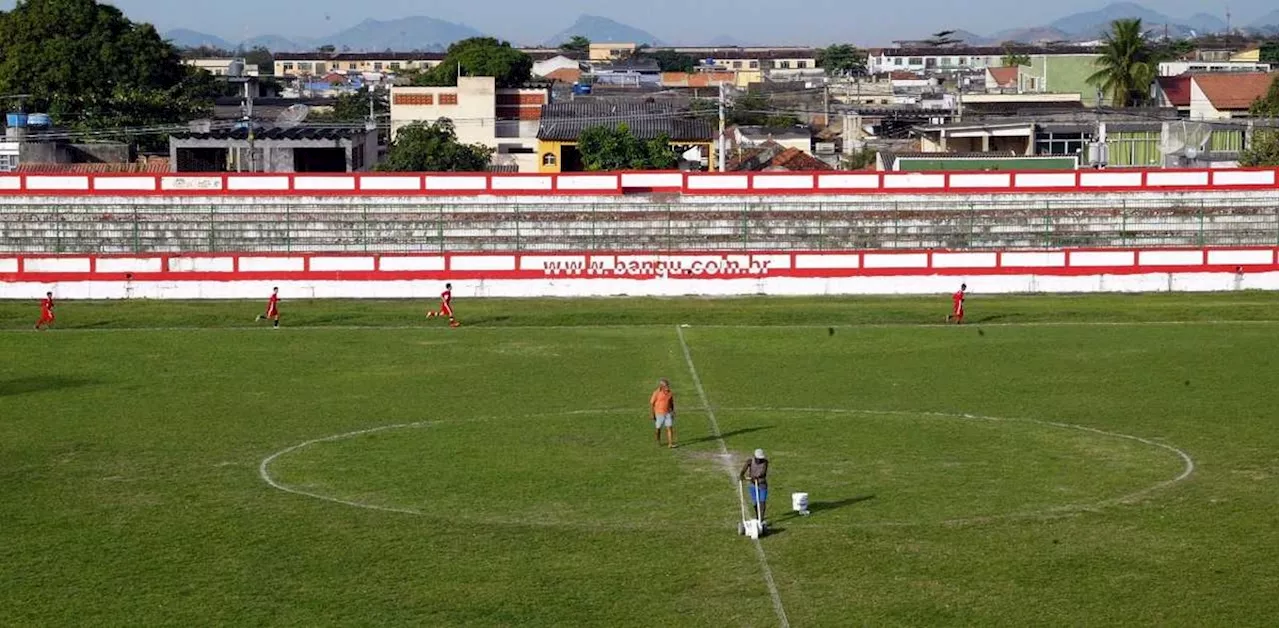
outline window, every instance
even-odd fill
[[[752,69],[758,69],[759,63],[758,65],[758,61],[750,61],[749,64],[749,68]]]
[[[902,66],[904,60],[900,57],[896,57],[898,58],[894,58],[893,63],[894,66]]]
[[[19,155],[13,154],[4,154],[0,156],[0,171],[9,172],[16,170],[19,162]]]
[[[401,65],[399,62],[392,62],[389,64],[390,70],[395,71],[400,69]]]
[[[282,64],[283,71],[288,72],[292,72],[294,69],[294,64],[287,62]]]
[[[543,166],[554,166],[556,163],[556,156],[552,153],[545,153],[542,158],[542,162]]]
[[[1085,150],[1087,144],[1091,138],[1087,137],[1083,133],[1047,132],[1036,133],[1036,155],[1076,155]]]
[[[921,57],[912,57],[908,59],[907,64],[911,66],[918,66],[923,65],[923,61]]]
[[[777,68],[786,69],[790,69],[790,61],[779,61],[775,62]]]
[[[383,68],[383,63],[381,62],[374,62],[373,67],[374,71],[381,71]]]
[[[804,60],[800,60],[798,61],[797,62],[797,68],[803,69],[808,67],[808,62]]]
[[[311,72],[312,64],[309,62],[299,62],[297,65],[299,72],[306,73]]]
[[[733,68],[736,69],[741,69],[742,67],[742,62],[740,61],[734,61],[733,64]]]
[[[319,62],[314,64],[314,72],[317,74],[321,74],[325,73],[326,69],[326,63]]]
[[[357,70],[357,64],[353,62],[349,63],[348,64],[348,69],[351,70]]]

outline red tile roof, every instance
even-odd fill
[[[1191,76],[1185,75],[1180,76],[1160,77],[1157,80],[1160,87],[1166,97],[1174,107],[1189,107],[1191,99]]]
[[[1265,95],[1276,75],[1269,73],[1211,73],[1195,75],[1192,78],[1216,110],[1223,111],[1247,110],[1252,103]]]
[[[1012,66],[1010,67],[990,67],[986,69],[990,74],[997,85],[1003,87],[1016,86],[1018,78],[1018,66]]]
[[[549,73],[544,76],[545,79],[558,82],[569,83],[576,83],[580,78],[582,74],[581,70],[573,68],[560,68]]]
[[[778,168],[794,171],[832,170],[830,166],[797,148],[792,147],[786,149],[771,159],[765,169]]]

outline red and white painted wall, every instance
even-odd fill
[[[64,299],[136,298],[219,299],[259,298],[274,285],[288,298],[435,298],[444,282],[452,282],[459,297],[531,297],[728,295],[923,294],[951,292],[963,281],[978,293],[1280,290],[1277,246],[1258,247],[1065,249],[1032,251],[912,251],[714,252],[669,254],[619,253],[309,254],[0,255],[0,299],[34,299],[51,290]]]
[[[718,173],[650,172],[539,174],[438,173],[272,174],[0,174],[0,196],[344,196],[617,195],[632,192],[656,192],[701,195],[938,194],[970,194],[1064,192],[1090,193],[1113,192],[1221,191],[1275,189],[1278,183],[1276,168],[1253,169],[1119,170],[906,173],[902,172]]]

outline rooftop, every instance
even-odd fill
[[[1265,96],[1276,75],[1272,73],[1209,73],[1194,75],[1193,80],[1215,108],[1221,111],[1230,110],[1247,110],[1255,100]]]
[[[276,127],[258,128],[255,133],[255,141],[272,140],[339,140],[365,136],[369,132],[361,128],[319,127],[298,126],[289,128]],[[220,129],[207,132],[180,132],[171,134],[171,138],[179,140],[189,139],[196,140],[248,140],[248,130],[244,128],[234,128],[230,129]]]
[[[1158,77],[1157,80],[1158,84],[1172,105],[1176,107],[1189,107],[1191,98],[1191,75],[1178,75],[1180,76]]]
[[[987,70],[990,74],[997,85],[1003,87],[1012,86],[1017,85],[1019,70],[1018,66],[1010,66],[1006,67],[988,67]]]
[[[1087,46],[1061,45],[1049,46],[1015,45],[1007,48],[1000,46],[902,47],[876,48],[868,51],[872,56],[909,56],[913,57],[932,56],[992,56],[1001,57],[1007,54],[1048,55],[1093,54],[1098,53],[1098,48]]]
[[[444,52],[423,52],[419,51],[403,52],[390,51],[373,53],[357,52],[329,52],[281,52],[273,53],[274,61],[377,61],[381,60],[418,61],[442,60],[446,57]]]
[[[715,134],[710,123],[706,120],[693,117],[687,108],[661,101],[617,102],[589,100],[578,100],[544,105],[537,139],[552,141],[576,141],[582,131],[592,127],[626,124],[634,136],[644,140],[652,139],[664,134],[674,141],[708,142],[714,138]]]

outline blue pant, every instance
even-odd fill
[[[766,503],[767,499],[767,487],[763,486],[758,487],[754,484],[747,487],[749,496],[752,504]]]

